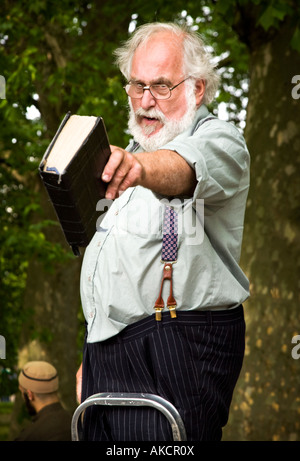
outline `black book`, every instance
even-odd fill
[[[111,153],[108,138],[102,117],[72,115],[68,113],[63,120],[45,153],[39,167],[39,172],[55,210],[65,236],[75,255],[80,255],[79,247],[86,247],[89,243],[96,231],[96,223],[100,213],[96,209],[97,202],[105,197],[106,185],[101,179],[101,175]]]

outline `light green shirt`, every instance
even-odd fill
[[[232,124],[216,119],[202,123],[210,114],[205,106],[201,106],[192,127],[161,148],[176,151],[194,168],[198,182],[192,198],[171,201],[179,216],[178,233],[178,260],[173,266],[173,293],[177,303],[177,310],[203,310],[235,308],[249,297],[249,282],[239,266],[245,209],[249,183],[249,155],[243,136]],[[83,310],[88,326],[88,342],[102,341],[117,334],[128,325],[154,314],[154,305],[159,293],[163,269],[161,257],[164,203],[168,200],[140,186],[126,190],[112,205],[104,217],[85,253],[81,273],[81,295]],[[163,295],[165,303],[169,294],[169,282],[165,281]],[[136,144],[127,149],[138,151]]]

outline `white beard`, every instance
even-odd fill
[[[148,110],[140,108],[135,112],[134,111],[129,97],[129,103],[130,109],[128,127],[136,142],[138,142],[145,151],[155,151],[166,144],[188,128],[192,124],[197,108],[194,87],[187,85],[186,94],[186,98],[188,102],[188,107],[186,113],[178,120],[167,119],[161,111],[153,108]],[[144,116],[152,118],[156,118],[164,125],[156,134],[150,135],[156,128],[153,126],[149,126],[142,128],[137,121],[139,116]]]

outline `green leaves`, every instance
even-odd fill
[[[210,3],[216,3],[213,7],[214,12],[221,16],[226,24],[228,24],[235,29],[240,27],[240,20],[244,18],[245,29],[240,31],[240,35],[247,44],[250,38],[249,35],[255,35],[254,29],[262,28],[266,34],[265,37],[267,38],[267,33],[272,29],[280,29],[284,21],[290,21],[291,26],[292,36],[290,44],[292,48],[300,52],[300,23],[299,19],[300,15],[300,3],[296,0],[229,0],[227,1],[207,2],[208,7]]]
[[[281,22],[288,16],[292,15],[295,12],[290,3],[282,0],[273,0],[270,2],[264,2],[264,9],[257,22],[259,24],[267,31],[272,27],[278,28]]]
[[[292,37],[291,44],[291,46],[292,48],[300,53],[300,21],[299,21],[297,26]]]

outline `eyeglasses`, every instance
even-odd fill
[[[134,99],[141,99],[143,96],[145,90],[149,90],[152,96],[157,100],[163,100],[171,98],[171,92],[190,77],[188,77],[183,80],[171,88],[166,85],[162,83],[152,84],[148,86],[143,86],[143,84],[138,82],[129,82],[124,88],[128,96]]]

